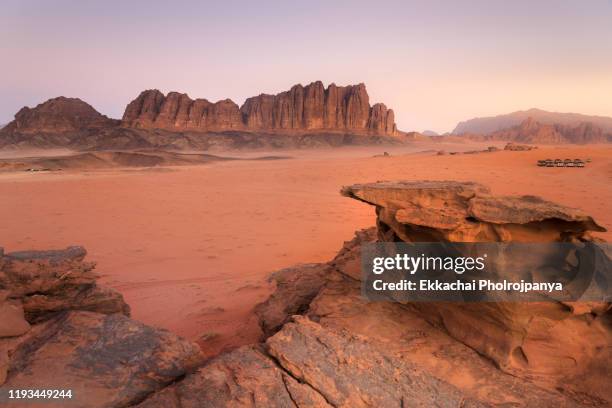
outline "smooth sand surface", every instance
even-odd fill
[[[415,179],[478,181],[490,187],[495,194],[531,194],[584,210],[606,228],[612,229],[612,146],[563,147],[544,147],[528,152],[505,152],[438,156],[431,152],[396,155],[400,150],[381,148],[292,152],[293,159],[273,161],[239,161],[169,169],[117,170],[90,172],[18,173],[0,175],[0,244],[6,251],[59,248],[78,244],[86,247],[104,283],[122,291],[136,319],[200,341],[209,353],[256,340],[259,330],[251,313],[254,305],[265,298],[270,289],[265,279],[273,271],[293,264],[325,261],[333,257],[345,240],[351,239],[355,230],[374,225],[374,208],[343,197],[338,193],[342,185],[380,180]],[[539,168],[534,165],[538,158],[588,158],[594,160],[584,168]],[[392,151],[393,157],[371,157],[384,150]],[[610,242],[612,234],[608,232],[598,235]],[[437,144],[412,150],[439,149]]]

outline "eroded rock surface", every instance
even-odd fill
[[[97,285],[94,264],[83,260],[87,252],[81,247],[71,247],[64,250],[52,251],[29,251],[4,254],[0,247],[0,406],[38,406],[41,402],[7,401],[8,389],[60,389],[72,391],[72,400],[45,400],[45,406],[62,407],[123,407],[138,403],[157,390],[181,377],[201,363],[201,353],[198,346],[166,331],[152,328],[129,318],[129,309],[119,292]]]
[[[383,104],[369,105],[369,98],[364,84],[344,86],[329,85],[327,89],[318,81],[305,86],[295,85],[288,91],[273,95],[263,94],[247,99],[241,108],[229,99],[213,103],[203,99],[192,100],[188,95],[175,92],[164,95],[159,90],[145,90],[127,106],[122,121],[124,127],[163,129],[178,131],[197,131],[201,132],[238,130],[249,131],[311,131],[316,130],[343,131],[389,135],[396,135],[396,129],[393,112]]]
[[[610,303],[489,303],[481,304],[368,302],[361,295],[360,251],[363,244],[377,240],[416,242],[422,241],[491,242],[559,242],[592,239],[589,233],[604,230],[592,218],[578,211],[533,197],[495,197],[486,187],[473,183],[443,182],[383,182],[343,188],[343,194],[376,206],[377,228],[361,231],[328,263],[284,270],[275,294],[258,309],[262,326],[270,334],[297,309],[305,316],[280,326],[280,330],[266,340],[266,351],[292,376],[309,385],[334,406],[394,406],[403,403],[407,406],[460,406],[470,404],[537,407],[609,406],[612,398],[608,385],[612,379],[609,368],[612,325]],[[442,387],[435,394],[447,399],[436,401],[411,399],[402,387],[408,383]],[[413,370],[414,377],[387,378],[391,366],[402,372]],[[304,304],[318,286],[318,293],[309,304]],[[461,403],[454,402],[454,392],[459,392]],[[360,352],[351,354],[353,340]],[[372,358],[362,360],[356,355],[367,355]]]
[[[256,307],[255,311],[258,316],[264,334],[267,338],[276,332],[288,321],[291,316],[304,313],[313,299],[319,293],[333,267],[322,264],[306,264],[280,270],[271,275],[270,280],[275,282],[276,290],[267,300]]]
[[[323,396],[307,384],[298,381],[280,367],[261,347],[246,346],[219,356],[196,372],[186,377],[183,381],[156,394],[137,407],[143,408],[177,408],[202,407],[329,407]]]
[[[106,407],[119,407],[138,402],[154,391],[182,376],[199,363],[199,348],[194,344],[165,331],[154,329],[120,314],[105,315],[100,313],[71,311],[58,316],[36,327],[10,351],[10,361],[6,380],[0,388],[0,395],[5,396],[8,389],[29,389],[36,388],[72,390],[73,398],[70,402],[59,402],[53,406]]]
[[[234,406],[255,407],[385,407],[398,406],[427,407],[435,406],[452,407],[477,407],[486,405],[466,397],[455,387],[438,379],[403,359],[385,352],[360,337],[346,332],[329,330],[305,317],[295,316],[294,320],[284,325],[281,331],[270,337],[262,347],[245,347],[220,356],[177,384],[154,395],[139,406],[143,408],[164,407],[230,407]]]
[[[30,133],[37,132],[46,133],[67,132],[108,127],[118,125],[118,121],[110,119],[96,111],[92,106],[77,98],[57,97],[46,101],[33,108],[24,107],[15,115],[15,119],[3,128],[3,132],[10,132],[14,131],[24,133]]]
[[[158,90],[146,90],[128,104],[120,121],[107,118],[79,99],[62,97],[51,99],[33,108],[25,107],[16,114],[15,120],[0,130],[0,149],[36,148],[65,148],[81,150],[167,149],[224,151],[230,149],[263,149],[382,144],[398,144],[407,141],[396,128],[393,111],[380,102],[370,107],[369,97],[364,84],[341,86],[330,84],[326,89],[319,80],[306,86],[295,85],[288,91],[273,95],[262,94],[247,99],[241,108],[229,98],[212,103],[205,99],[191,99],[186,93],[172,92],[165,95]]]
[[[589,232],[604,231],[592,218],[578,210],[569,208],[532,196],[497,197],[491,195],[489,189],[482,185],[470,182],[440,181],[409,181],[405,182],[382,182],[349,186],[342,188],[341,194],[376,206],[377,225],[381,241],[427,242],[550,242],[571,241],[571,239],[589,239]]]
[[[98,276],[94,271],[95,263],[85,262],[86,250],[81,247],[70,247],[64,250],[15,252],[0,256],[0,290],[6,291],[5,298],[22,303],[26,318],[29,322],[34,323],[48,319],[58,312],[69,310],[80,310],[93,311],[106,314],[119,313],[129,315],[129,306],[125,303],[121,294],[109,288],[102,287],[96,284]]]

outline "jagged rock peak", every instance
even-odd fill
[[[166,95],[156,89],[144,90],[137,98],[128,104],[124,113],[122,121],[123,126],[138,128],[158,128],[172,130],[194,130],[205,131],[242,129],[242,120],[238,105],[228,99],[212,103],[205,99],[198,99],[192,100],[186,93],[170,92]]]
[[[320,80],[304,86],[299,84],[292,87],[287,91],[274,95],[262,94],[247,99],[240,109],[233,101],[228,99],[213,103],[205,99],[192,99],[186,94],[171,92],[164,96],[159,90],[145,90],[126,107],[122,124],[127,127],[144,128],[156,128],[179,131],[188,130],[204,132],[230,130],[261,131],[315,131],[319,130],[394,135],[396,131],[393,111],[381,103],[370,106],[365,84],[338,86],[333,83],[326,88]]]

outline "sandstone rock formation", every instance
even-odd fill
[[[170,92],[166,97],[158,90],[145,90],[126,107],[122,122],[125,127],[203,132],[236,130],[251,131],[311,131],[316,130],[337,131],[394,135],[396,131],[393,112],[383,104],[369,105],[369,98],[364,84],[341,87],[331,84],[326,90],[321,82],[317,81],[306,86],[295,85],[288,91],[273,95],[262,94],[256,97],[248,98],[240,109],[231,99],[212,103],[204,99],[193,100],[185,94]]]
[[[45,406],[60,407],[68,406],[83,407],[123,407],[140,402],[149,394],[181,377],[201,363],[199,347],[165,331],[148,327],[129,318],[129,308],[119,293],[97,285],[92,263],[84,262],[85,250],[80,247],[71,247],[61,251],[21,252],[4,254],[0,247],[0,345],[0,405],[15,406],[31,406],[41,402],[7,401],[9,389],[71,389],[72,400],[45,400]]]
[[[590,233],[604,230],[592,218],[578,211],[533,197],[494,197],[486,187],[473,183],[443,182],[380,182],[343,188],[342,194],[376,206],[377,228],[360,231],[330,263],[286,269],[274,278],[278,281],[276,292],[257,309],[262,327],[268,337],[267,344],[274,344],[276,337],[286,338],[282,324],[288,313],[299,310],[326,331],[355,335],[374,349],[388,354],[394,360],[410,363],[460,390],[464,396],[485,404],[508,406],[608,406],[612,400],[608,385],[612,375],[607,368],[612,340],[612,311],[609,303],[417,303],[368,302],[361,295],[361,246],[374,240],[417,242],[453,241],[506,242],[549,242],[591,240]],[[329,357],[321,352],[320,357],[285,364],[306,379],[304,372],[322,372]],[[354,371],[350,374],[358,379],[360,369],[368,366],[351,360],[345,363]],[[344,356],[342,346],[336,350],[337,355]],[[318,292],[312,301],[307,301],[318,288]],[[294,345],[301,342],[291,336]]]
[[[148,148],[206,150],[290,148],[402,143],[410,139],[400,138],[395,125],[393,111],[381,103],[371,106],[364,84],[342,87],[331,84],[327,89],[318,81],[305,86],[296,85],[289,91],[274,95],[261,95],[250,98],[240,107],[229,99],[213,103],[203,99],[192,100],[187,94],[171,92],[166,95],[157,90],[145,90],[127,106],[121,121],[109,119],[78,99],[61,97],[50,100],[32,109],[25,107],[16,115],[15,120],[0,130],[0,148],[67,148],[81,150],[119,150]]]
[[[129,316],[129,307],[123,300],[122,295],[111,289],[96,285],[97,276],[94,272],[95,263],[83,262],[87,252],[81,247],[70,247],[64,250],[16,252],[0,256],[0,290],[6,291],[4,298],[22,303],[25,316],[30,323],[34,323],[48,319],[60,312],[67,310],[83,310],[109,314],[114,313],[120,313]]]
[[[243,129],[242,118],[238,106],[229,99],[213,103],[203,99],[192,100],[186,93],[170,92],[166,97],[159,90],[145,90],[126,107],[122,122],[124,127],[145,128],[154,128],[174,130],[218,131],[239,129]]]
[[[349,186],[342,189],[342,194],[376,206],[379,237],[382,241],[429,242],[554,242],[575,239],[589,239],[589,231],[606,231],[590,217],[577,210],[561,206],[533,196],[511,197],[500,197],[492,196],[488,188],[477,183],[446,181],[408,181],[404,182],[382,182]]]
[[[54,133],[73,132],[88,129],[99,129],[113,126],[118,124],[118,121],[110,119],[96,111],[92,106],[77,98],[57,97],[40,104],[34,108],[23,107],[15,116],[15,119],[3,128],[3,132],[38,133]]]
[[[545,241],[589,240],[589,231],[602,230],[591,218],[574,210],[531,197],[494,197],[485,186],[472,183],[440,182],[400,182],[350,186],[343,189],[343,194],[377,206],[377,228],[359,231],[329,263],[301,265],[277,272],[271,278],[277,285],[274,295],[256,308],[265,337],[263,345],[243,348],[220,356],[183,380],[153,395],[142,403],[141,407],[264,406],[458,406],[601,407],[610,405],[612,397],[607,385],[612,377],[606,366],[610,360],[611,316],[610,304],[465,304],[370,302],[361,296],[361,247],[376,240],[435,241],[474,240],[488,241],[534,239]]]
[[[468,398],[454,386],[442,381],[411,363],[403,360],[356,335],[343,331],[329,330],[307,318],[297,316],[275,335],[269,338],[261,348],[247,346],[219,357],[179,383],[153,396],[141,404],[140,408],[219,407],[243,406],[260,407],[372,407],[410,406],[419,407],[441,406],[484,407],[484,403]]]

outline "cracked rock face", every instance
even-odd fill
[[[45,320],[56,313],[67,310],[85,310],[108,314],[113,313],[121,313],[129,316],[129,306],[125,303],[121,294],[109,288],[101,287],[96,284],[97,276],[94,271],[95,263],[85,262],[86,250],[81,247],[70,247],[63,250],[45,251],[29,251],[10,253],[0,257],[0,290],[5,290],[5,298],[21,304],[28,322],[34,323]]]
[[[4,404],[8,389],[72,389],[74,398],[68,405],[76,407],[123,407],[138,403],[155,391],[181,377],[201,363],[201,354],[198,346],[166,331],[152,328],[129,318],[129,307],[118,292],[97,285],[94,264],[83,260],[87,252],[81,247],[71,247],[64,250],[52,251],[30,251],[5,254],[0,247],[0,405]],[[65,401],[46,401],[45,406],[67,407]]]
[[[466,397],[456,388],[403,360],[385,352],[357,336],[344,332],[329,331],[306,317],[295,316],[294,320],[284,325],[281,331],[268,339],[262,348],[245,347],[220,356],[176,385],[156,394],[141,404],[140,408],[183,407],[231,407],[235,406],[254,407],[380,407],[403,406],[426,407],[436,406],[477,407],[486,405]]]
[[[362,407],[418,406],[426,407],[435,406],[486,406],[475,401],[465,398],[463,394],[454,387],[423,370],[354,334],[328,330],[307,318],[295,317],[294,322],[286,324],[281,331],[266,341],[269,352],[281,366],[299,380],[309,385],[320,393],[333,406]]]
[[[264,351],[260,347],[246,346],[231,352],[221,355],[180,382],[156,394],[138,406],[140,408],[235,407],[239,406],[250,407],[325,407],[329,406],[323,397],[309,385],[298,381],[282,368]]]
[[[193,343],[183,340],[168,332],[151,328],[120,314],[107,315],[90,312],[78,312],[70,311],[34,328],[11,349],[6,380],[0,387],[0,394],[4,397],[9,389],[47,388],[52,389],[72,389],[74,398],[68,405],[79,407],[118,407],[138,402],[154,391],[180,377],[199,362],[199,348]],[[65,402],[55,406],[66,406]]]

